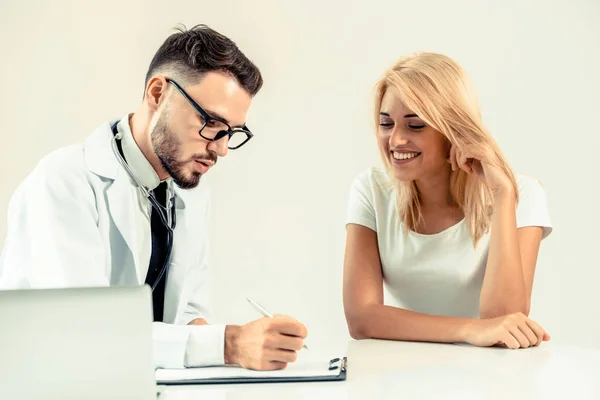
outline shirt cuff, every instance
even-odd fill
[[[225,325],[203,325],[199,326],[190,326],[191,329],[187,343],[184,364],[185,367],[195,367],[218,366],[225,365],[224,357],[225,335]]]

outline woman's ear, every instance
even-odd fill
[[[453,146],[452,142],[448,139],[446,139],[445,142],[445,150],[446,158],[449,162],[450,161],[452,146]]]
[[[453,159],[452,161],[454,150],[456,149],[448,139],[445,144],[445,148],[446,160],[448,163],[452,164]]]

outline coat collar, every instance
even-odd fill
[[[84,144],[84,158],[87,168],[95,174],[108,179],[115,180],[118,174],[119,170],[124,168],[119,163],[112,149],[112,145],[113,135],[111,129],[112,124],[116,123],[119,120],[113,120],[104,123],[94,130],[94,131],[86,140]]]

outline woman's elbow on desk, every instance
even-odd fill
[[[370,338],[366,333],[364,328],[360,325],[356,323],[348,322],[348,327],[350,336],[354,339],[357,340],[369,339]]]
[[[371,331],[370,326],[371,328],[373,323],[369,317],[370,313],[368,309],[367,310],[361,309],[360,311],[346,312],[346,318],[348,330],[351,337],[356,340],[360,340],[374,338]]]
[[[370,336],[366,334],[365,329],[364,330],[361,326],[353,325],[349,323],[348,326],[350,335],[353,339],[358,340],[370,339],[371,337]]]

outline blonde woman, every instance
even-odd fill
[[[501,346],[511,348],[524,348],[538,345],[550,337],[539,324],[528,318],[533,281],[540,243],[552,230],[544,190],[535,179],[513,173],[505,158],[482,122],[476,96],[463,69],[453,60],[441,54],[422,53],[403,58],[387,71],[377,86],[375,102],[377,138],[385,169],[372,168],[360,174],[353,183],[349,201],[344,269],[344,309],[350,333],[355,339],[373,338],[433,342],[464,342],[479,346]],[[384,284],[394,305],[384,305]]]

